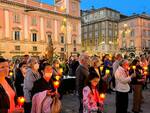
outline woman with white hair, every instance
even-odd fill
[[[34,82],[39,79],[41,78],[41,77],[38,71],[39,67],[39,64],[36,58],[32,58],[30,59],[29,59],[27,63],[28,67],[25,78],[24,79],[24,86],[23,88],[24,92],[25,102],[24,107],[25,113],[30,113],[31,111],[31,107],[32,103],[31,98],[31,91],[33,87]]]

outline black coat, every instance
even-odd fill
[[[35,81],[31,92],[32,98],[34,95],[35,94],[46,90],[50,90],[55,91],[55,90],[52,83],[53,83],[51,79],[50,80],[48,83],[43,77],[39,79],[40,80]]]
[[[82,91],[83,89],[86,85],[89,73],[89,70],[83,66],[81,65],[80,64],[76,70],[76,87],[80,98],[84,97],[83,96]]]
[[[9,98],[5,90],[1,84],[0,85],[0,113],[7,113],[9,108],[10,108],[10,103]]]
[[[20,96],[24,96],[23,89],[24,77],[21,71],[19,69],[16,74],[15,85],[16,91],[18,98]]]

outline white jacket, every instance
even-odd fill
[[[121,92],[129,92],[130,89],[129,82],[131,82],[131,77],[127,75],[127,74],[124,69],[125,68],[123,68],[120,66],[119,66],[115,73],[115,77],[116,87],[115,86],[116,90],[116,91]]]

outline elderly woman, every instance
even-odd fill
[[[9,68],[8,61],[3,58],[0,58],[0,113],[20,113],[22,112],[21,109],[19,109],[15,108],[15,103],[14,101],[15,93],[14,91],[7,82],[6,79],[5,79],[8,74],[9,70]]]
[[[36,58],[32,58],[30,59],[29,59],[27,63],[28,67],[25,78],[24,79],[24,85],[23,89],[24,91],[25,103],[24,107],[25,113],[30,113],[31,111],[31,102],[32,104],[31,97],[31,91],[33,87],[34,82],[39,79],[41,78],[41,77],[38,71],[39,67],[39,64]]]

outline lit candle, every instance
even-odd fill
[[[58,88],[60,83],[58,82],[60,81],[54,81],[54,88],[56,89],[56,93],[58,93]]]
[[[106,74],[108,75],[110,72],[110,70],[106,69]]]
[[[132,66],[132,67],[135,71],[136,67],[136,66]]]
[[[145,77],[148,73],[147,71],[144,71],[144,72]]]
[[[59,81],[54,81],[54,88],[56,88],[56,90],[59,86]]]
[[[58,82],[60,80],[60,76],[58,75],[55,76],[55,77]]]
[[[100,100],[104,101],[105,97],[105,94],[103,93],[101,94],[100,95]]]
[[[21,109],[25,101],[25,98],[23,97],[18,97],[17,101],[18,101],[19,106]]]
[[[63,68],[60,68],[59,71],[59,75],[62,75],[63,71]]]
[[[145,71],[146,70],[149,68],[146,66],[143,67]]]
[[[130,70],[130,67],[128,67],[128,70]]]
[[[103,71],[103,66],[101,66],[100,69],[100,71]]]
[[[9,71],[9,75],[12,76],[13,74],[12,70],[10,73]]]

